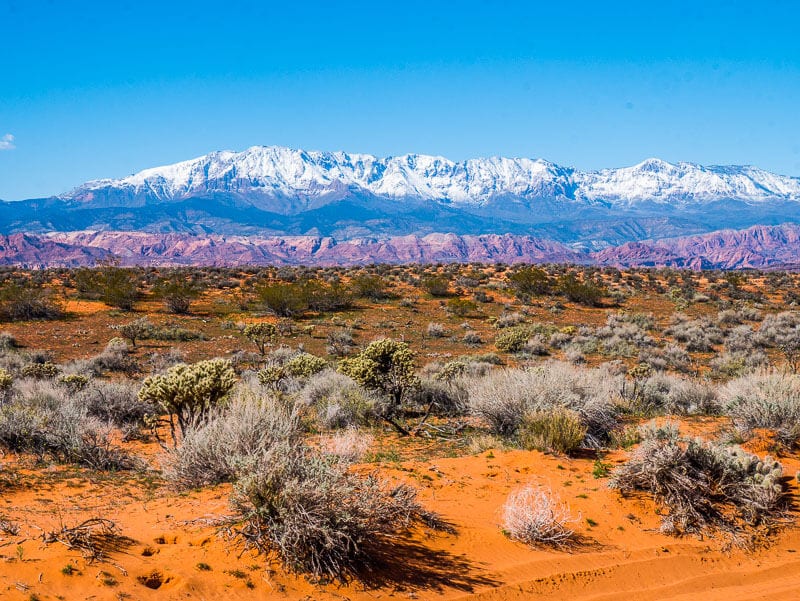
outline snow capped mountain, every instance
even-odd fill
[[[800,178],[777,175],[749,166],[702,166],[684,162],[673,164],[657,159],[649,159],[632,167],[583,172],[539,159],[511,158],[472,159],[456,163],[443,157],[413,154],[387,158],[340,152],[312,152],[272,146],[256,146],[241,152],[221,151],[172,165],[148,169],[122,179],[106,179],[89,182],[62,196],[69,200],[92,200],[101,192],[119,191],[130,197],[146,196],[152,200],[177,200],[216,192],[308,199],[351,194],[363,194],[389,199],[414,199],[455,205],[482,206],[495,199],[509,197],[528,200],[543,198],[576,201],[582,204],[632,205],[643,202],[687,204],[728,199],[757,202],[773,199],[800,201]]]

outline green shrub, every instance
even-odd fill
[[[374,275],[361,275],[353,278],[351,282],[353,289],[358,297],[375,301],[388,299],[392,297],[392,294],[388,287],[384,278]]]
[[[562,277],[559,282],[559,288],[562,294],[569,300],[576,303],[592,307],[601,306],[603,297],[606,296],[606,292],[603,288],[588,281],[582,282],[573,275],[569,274]]]
[[[445,297],[450,295],[449,285],[450,283],[447,278],[438,276],[432,276],[421,279],[420,287],[433,297]]]
[[[54,298],[51,292],[43,287],[30,284],[21,285],[11,282],[3,285],[0,289],[0,319],[7,321],[20,321],[41,319],[45,320],[60,319],[65,315],[62,304]]]
[[[524,300],[532,296],[543,295],[548,294],[552,288],[552,283],[550,278],[546,272],[542,269],[533,267],[523,267],[508,276],[508,280],[514,290],[516,296]]]
[[[135,302],[139,297],[138,279],[135,272],[131,269],[121,268],[114,264],[109,263],[98,270],[96,274],[97,287],[99,291],[99,298],[108,305],[126,311],[132,310]]]
[[[136,348],[136,341],[147,338],[153,329],[153,325],[146,317],[142,317],[126,324],[112,325],[111,329],[115,330],[123,338],[130,341],[132,346]]]
[[[185,314],[189,312],[191,302],[199,296],[202,290],[201,286],[195,281],[186,277],[182,272],[176,272],[169,276],[158,280],[153,287],[153,294],[163,302],[168,312],[178,314]]]
[[[448,300],[446,305],[447,311],[458,317],[464,317],[475,311],[478,305],[474,302],[466,299],[458,298],[452,298]]]
[[[577,412],[561,408],[551,410],[534,412],[524,416],[519,426],[518,435],[522,448],[562,454],[568,454],[580,448],[587,433],[587,429]]]

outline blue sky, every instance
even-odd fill
[[[258,144],[391,155],[412,152],[439,154],[455,159],[492,155],[540,157],[585,169],[631,165],[651,156],[711,164],[750,163],[788,175],[800,175],[800,3],[787,1],[743,2],[577,2],[430,1],[378,2],[204,2],[0,0],[0,198],[10,200],[60,193],[90,178],[123,176],[147,167],[174,162],[221,149],[241,149]]]

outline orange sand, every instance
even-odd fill
[[[672,538],[658,533],[659,519],[650,500],[622,497],[591,474],[593,460],[560,458],[524,451],[487,451],[478,455],[380,466],[387,476],[412,482],[419,488],[422,502],[458,527],[458,535],[419,533],[393,550],[390,565],[368,585],[318,586],[284,573],[277,564],[236,548],[205,521],[192,521],[226,513],[229,486],[178,495],[141,478],[90,475],[68,467],[35,472],[22,469],[3,486],[2,514],[22,526],[18,536],[3,535],[0,546],[0,599],[200,599],[460,599],[517,600],[527,599],[612,600],[775,600],[800,598],[800,533],[790,525],[774,536],[768,548],[751,553],[736,549],[725,552],[723,539]],[[571,552],[529,548],[507,539],[499,528],[500,509],[509,490],[528,481],[550,485],[580,518],[575,527],[584,536],[584,545]],[[71,551],[58,543],[43,545],[40,535],[62,523],[71,525],[91,516],[111,517],[131,540],[104,562],[87,563],[78,551]],[[782,458],[788,476],[800,468],[797,457]],[[612,463],[623,460],[625,453],[617,452],[605,460]],[[61,572],[67,563],[78,569],[71,576]],[[210,570],[197,568],[202,561]]]

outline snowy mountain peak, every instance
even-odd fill
[[[800,200],[800,178],[777,175],[749,166],[705,166],[682,162],[674,164],[653,157],[631,167],[583,172],[539,159],[492,157],[456,162],[440,156],[413,154],[382,158],[367,154],[311,151],[275,146],[254,146],[241,152],[220,151],[171,165],[147,169],[125,178],[90,181],[61,197],[65,199],[93,199],[97,193],[117,190],[129,196],[145,195],[153,200],[176,200],[218,192],[242,195],[254,194],[306,200],[350,192],[392,199],[408,198],[480,206],[495,199],[510,197],[527,200],[542,198],[629,205],[646,201],[678,203],[731,199],[758,201],[773,199]]]

